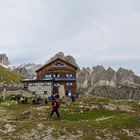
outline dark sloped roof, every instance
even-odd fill
[[[48,63],[47,63],[35,71],[37,72],[41,70],[47,66],[51,65],[53,63],[58,60],[59,60],[69,65],[77,70],[78,68],[78,67],[60,58],[57,58],[53,60]]]

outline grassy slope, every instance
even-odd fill
[[[79,130],[83,132],[83,136],[78,139],[86,140],[89,139],[97,139],[94,137],[99,136],[103,139],[107,139],[107,137],[110,137],[111,140],[113,136],[115,136],[120,139],[124,140],[135,139],[133,136],[130,136],[126,134],[125,130],[127,130],[134,133],[134,135],[139,135],[138,129],[139,131],[140,127],[140,122],[139,118],[140,112],[140,105],[134,102],[130,102],[129,101],[129,105],[135,109],[135,112],[127,112],[118,110],[108,111],[110,110],[100,109],[96,109],[80,108],[77,106],[80,102],[76,101],[78,102],[72,103],[67,107],[61,106],[60,109],[61,119],[59,120],[55,119],[49,120],[47,120],[47,113],[48,113],[50,109],[37,109],[44,106],[43,104],[37,105],[28,104],[26,105],[22,105],[22,104],[14,106],[4,107],[7,112],[10,112],[5,117],[4,113],[4,119],[7,119],[7,121],[0,121],[1,127],[0,126],[1,129],[8,120],[11,124],[16,125],[16,130],[12,135],[16,135],[23,134],[26,132],[31,132],[32,129],[37,129],[37,125],[42,123],[45,127],[45,129],[41,130],[36,130],[40,132],[40,135],[45,135],[46,132],[49,127],[57,129],[52,133],[53,136],[57,138],[58,134],[63,135],[67,135],[67,132],[73,135],[77,135]],[[109,102],[110,101],[102,100],[85,100],[84,103],[85,105],[96,104],[94,105],[105,104]],[[113,116],[112,118],[105,120],[100,121],[96,121],[96,119],[103,117],[108,117]],[[128,102],[121,102],[121,104],[127,104]],[[10,137],[11,138],[13,136],[9,136],[8,138]],[[107,135],[111,135],[111,136],[105,136]],[[7,136],[3,137],[6,138]],[[117,103],[120,104],[120,102]],[[3,116],[0,117],[3,118]],[[25,112],[27,113],[22,113]],[[25,132],[22,131],[24,130]]]
[[[12,72],[9,70],[1,66],[0,67],[0,82],[5,83],[18,82],[22,79],[22,77],[18,75],[14,72]]]

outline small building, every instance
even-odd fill
[[[76,75],[76,73],[77,69],[78,70],[77,66],[74,65],[62,59],[58,58],[56,58],[56,59],[46,64],[37,70],[36,71],[37,75],[36,79],[28,80],[24,80],[27,86],[27,89],[34,94],[46,95],[49,96],[52,94],[58,93],[60,96],[61,97],[66,96],[64,95],[75,94],[77,93]]]

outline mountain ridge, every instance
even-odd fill
[[[49,62],[54,60],[57,58],[63,59],[64,60],[79,68],[77,72],[77,84],[78,92],[82,93],[85,95],[94,95],[112,98],[125,99],[140,99],[140,76],[138,76],[131,70],[126,69],[121,67],[117,70],[112,69],[114,68],[109,67],[105,69],[103,66],[99,65],[93,67],[92,69],[88,67],[89,68],[86,68],[80,69],[75,60],[74,57],[70,56],[71,55],[65,56],[63,52],[59,52],[51,58],[44,63],[49,63]],[[39,68],[43,66],[39,64],[30,63],[26,64],[23,64],[13,68],[12,71],[13,71],[27,79],[33,79],[36,75],[35,71]]]
[[[106,69],[102,66],[94,66],[92,70],[88,68],[84,68],[80,71],[79,71],[77,75],[77,79],[78,91],[84,94],[85,95],[97,95],[97,96],[121,99],[136,99],[136,100],[140,99],[140,77],[135,75],[133,71],[122,68],[120,68],[116,71],[111,68]]]

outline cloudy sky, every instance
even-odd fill
[[[110,66],[116,69],[120,67],[128,68],[139,74],[140,74],[140,0],[0,0],[0,53],[6,53],[10,60],[13,65],[31,62],[38,63],[43,63],[57,52],[62,51],[67,55],[73,55],[76,59],[78,64],[82,67],[91,67],[97,65],[102,65],[106,67]]]

